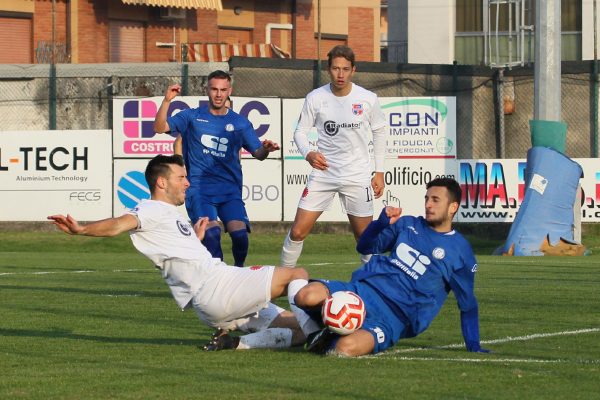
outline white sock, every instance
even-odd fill
[[[303,241],[295,241],[291,240],[288,232],[283,244],[281,255],[280,265],[286,267],[295,267],[300,256],[302,251],[303,245]]]
[[[291,346],[292,340],[292,330],[288,328],[266,328],[266,329],[253,333],[241,336],[239,344],[236,349],[239,350],[259,348],[286,348]]]
[[[290,310],[293,312],[304,335],[308,337],[308,335],[316,331],[320,330],[320,326],[302,309],[296,305],[294,300],[296,295],[300,289],[308,284],[308,281],[305,279],[297,279],[290,282],[288,286],[288,299],[290,306]]]
[[[360,257],[361,262],[362,264],[366,264],[371,258],[372,254],[365,255],[361,254]]]

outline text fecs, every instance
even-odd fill
[[[96,202],[101,200],[101,191],[74,191],[69,193],[69,201],[86,202]]]

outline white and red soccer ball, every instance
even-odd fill
[[[322,309],[322,314],[323,322],[328,329],[335,333],[342,335],[347,335],[355,331],[361,327],[366,316],[366,310],[363,300],[356,294],[350,291],[338,291],[330,295],[323,304]]]

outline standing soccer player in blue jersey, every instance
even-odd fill
[[[187,211],[192,223],[205,216],[210,219],[204,238],[203,243],[214,257],[223,259],[221,244],[221,229],[217,219],[221,220],[232,241],[232,250],[235,266],[243,266],[249,248],[248,235],[250,225],[242,197],[242,172],[239,154],[241,148],[247,149],[257,160],[265,160],[269,153],[279,149],[279,145],[269,140],[260,141],[248,119],[234,112],[225,105],[232,92],[231,77],[227,72],[218,70],[209,74],[207,82],[208,105],[182,111],[171,117],[166,118],[170,102],[182,91],[179,84],[169,86],[155,119],[154,128],[157,133],[171,132],[179,132],[183,142],[183,154],[190,183],[185,202]]]
[[[461,203],[461,190],[458,182],[449,178],[437,178],[428,183],[425,198],[425,217],[400,216],[400,208],[387,207],[381,213],[378,219],[372,222],[362,234],[357,245],[357,250],[362,254],[374,254],[370,261],[353,272],[350,282],[330,281],[314,281],[303,287],[290,300],[296,314],[299,307],[308,309],[320,306],[330,293],[345,290],[357,293],[364,301],[366,308],[366,318],[361,329],[346,336],[339,336],[326,329],[306,333],[307,325],[302,318],[298,318],[305,333],[311,334],[307,344],[307,350],[323,354],[330,352],[348,356],[358,356],[383,351],[395,345],[400,339],[417,336],[427,328],[440,310],[451,289],[454,293],[461,313],[461,328],[467,350],[474,352],[489,352],[480,346],[478,306],[474,291],[474,276],[477,269],[477,263],[469,243],[458,233],[452,229],[452,220]]]

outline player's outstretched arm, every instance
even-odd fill
[[[477,307],[467,311],[461,311],[461,327],[464,340],[467,351],[472,352],[488,353],[491,351],[481,347],[480,343],[479,328],[478,309]]]
[[[138,224],[137,219],[132,215],[126,214],[117,218],[110,218],[90,223],[91,224],[82,225],[70,215],[54,215],[46,217],[63,232],[72,235],[80,235],[100,237],[106,237],[115,236],[126,231],[135,229]]]

